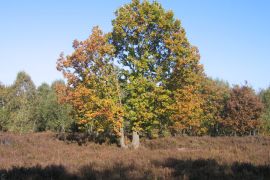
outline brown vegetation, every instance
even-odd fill
[[[3,179],[270,179],[270,137],[174,137],[142,141],[142,147],[136,150],[132,149],[123,149],[119,148],[114,145],[98,144],[87,142],[83,144],[74,143],[70,141],[60,141],[54,133],[35,133],[19,135],[8,133],[0,133],[0,177]]]

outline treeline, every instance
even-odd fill
[[[104,34],[99,27],[94,27],[90,36],[84,41],[74,40],[73,45],[74,50],[72,54],[66,56],[62,53],[57,62],[57,69],[63,73],[67,83],[55,82],[51,86],[43,85],[36,89],[29,76],[24,73],[19,73],[17,79],[11,87],[1,87],[1,129],[15,131],[39,131],[46,130],[67,131],[68,127],[85,132],[95,138],[108,139],[118,139],[121,146],[126,147],[125,137],[132,137],[132,145],[138,148],[140,136],[151,138],[173,135],[211,135],[215,136],[224,135],[255,135],[261,132],[269,132],[270,124],[270,89],[263,90],[258,94],[248,85],[230,87],[227,83],[209,78],[205,75],[203,67],[200,63],[200,57],[198,49],[190,44],[179,19],[175,19],[172,11],[165,11],[159,3],[146,1],[133,0],[132,2],[123,6],[116,11],[116,17],[112,21],[113,28],[111,32]]]
[[[257,93],[248,85],[241,86],[237,85],[231,87],[227,82],[219,80],[214,80],[210,78],[205,78],[202,87],[201,92],[204,102],[201,107],[203,113],[200,119],[196,119],[184,117],[179,121],[161,119],[153,123],[152,127],[144,131],[141,135],[151,138],[155,138],[161,136],[181,134],[182,135],[211,135],[215,136],[226,135],[255,135],[260,133],[270,134],[270,87]],[[68,103],[59,102],[64,98],[70,98],[60,89],[67,88],[63,80],[56,81],[49,85],[45,83],[36,88],[30,76],[24,72],[19,72],[16,79],[12,85],[8,86],[0,84],[0,130],[23,133],[26,132],[38,132],[42,131],[69,132],[80,131],[79,129],[81,122],[76,119],[74,107]],[[172,122],[166,122],[167,127],[161,124],[164,120]],[[83,132],[87,127],[80,126]],[[168,110],[162,112],[167,116]],[[188,104],[183,104],[183,108]],[[174,116],[180,116],[178,113]],[[125,126],[129,126],[127,122]]]
[[[3,131],[20,132],[18,133],[44,131],[48,130],[61,132],[62,131],[66,131],[71,128],[72,124],[74,121],[72,117],[72,107],[67,104],[60,104],[57,99],[55,88],[60,84],[64,84],[64,81],[56,81],[49,85],[45,83],[36,88],[30,76],[24,72],[19,72],[15,81],[11,86],[5,86],[2,84],[0,84],[0,130]]]

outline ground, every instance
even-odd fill
[[[143,140],[140,148],[136,150],[130,149],[122,149],[114,145],[102,144],[102,145],[90,142],[83,144],[75,142],[61,140],[53,133],[45,132],[47,133],[32,133],[23,135],[8,133],[0,133],[0,180],[11,179],[270,179],[270,137],[263,136],[251,137],[173,137],[150,140]]]

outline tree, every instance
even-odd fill
[[[16,79],[14,83],[10,88],[9,97],[9,101],[7,104],[7,109],[9,112],[9,120],[7,125],[9,130],[22,133],[22,132],[35,131],[36,129],[35,107],[36,91],[35,86],[31,79],[31,78],[27,73],[23,72],[19,72]]]
[[[172,116],[173,125],[172,128],[175,134],[179,134],[198,135],[205,133],[206,129],[202,127],[203,113],[202,104],[203,102],[201,97],[197,90],[192,86],[185,86],[182,88],[180,88],[175,91],[174,92],[173,97],[175,98],[175,102],[173,105],[174,112]]]
[[[73,122],[72,115],[71,117],[72,112],[72,108],[69,104],[65,103],[59,103],[57,97],[56,91],[56,87],[63,84],[64,86],[64,81],[55,81],[56,82],[53,82],[51,88],[48,84],[44,83],[38,87],[37,92],[37,107],[36,111],[37,115],[37,130],[40,131],[50,130],[60,132],[64,132],[68,130],[71,126]]]
[[[8,116],[7,106],[8,100],[8,89],[9,91],[8,87],[5,87],[1,82],[0,84],[0,131],[5,131],[7,130]]]
[[[141,77],[141,78],[137,77],[135,78],[131,77],[129,83],[124,87],[126,95],[124,99],[125,115],[126,121],[129,122],[130,128],[133,132],[133,138],[138,138],[137,136],[139,131],[149,137],[155,138],[162,134],[166,133],[166,131],[169,125],[168,117],[170,116],[170,111],[169,107],[172,100],[169,98],[170,92],[161,86],[157,86],[154,82],[149,81],[145,78]],[[133,140],[133,146],[138,147],[134,144]]]
[[[46,83],[42,83],[37,89],[37,131],[44,131],[46,130],[48,121],[49,121],[51,113],[49,109],[50,107],[50,103],[48,103],[48,94],[49,94],[51,90],[50,86]]]
[[[270,87],[269,87],[266,89],[261,91],[259,95],[261,100],[264,105],[264,110],[262,116],[262,128],[265,133],[269,134],[270,132]]]
[[[230,88],[228,83],[221,80],[214,80],[210,78],[206,77],[203,81],[202,85],[202,89],[201,91],[204,101],[202,109],[203,109],[204,115],[204,127],[208,130],[208,134],[214,135],[218,135],[223,133],[223,130],[222,123],[224,119],[224,113],[225,105],[230,95]]]
[[[113,29],[111,43],[116,47],[116,56],[120,63],[123,67],[122,76],[123,87],[126,94],[124,99],[125,109],[125,117],[126,121],[130,122],[130,128],[133,132],[133,143],[134,147],[138,147],[139,141],[139,134],[155,128],[159,123],[160,132],[165,127],[171,126],[170,116],[174,110],[179,109],[171,106],[174,98],[174,90],[184,87],[184,80],[188,86],[191,81],[195,84],[192,79],[197,79],[189,72],[201,71],[200,65],[198,65],[197,50],[189,44],[185,36],[185,32],[179,20],[175,19],[172,11],[165,11],[159,3],[155,2],[143,1],[141,4],[139,0],[133,0],[132,2],[123,6],[116,11],[116,17],[113,21]],[[179,82],[180,86],[175,86]]]
[[[240,135],[255,134],[260,124],[260,120],[263,108],[263,105],[258,97],[252,88],[246,85],[241,87],[239,86],[235,86],[231,89],[230,93],[230,97],[227,102],[225,108],[225,120],[223,124],[227,129],[227,133],[232,133],[235,135]]]
[[[121,94],[116,69],[113,64],[113,60],[114,50],[113,46],[108,43],[107,35],[104,35],[98,27],[94,27],[91,36],[84,41],[80,41],[75,40],[73,44],[74,51],[71,55],[66,57],[62,54],[59,59],[57,65],[57,69],[62,72],[67,81],[67,88],[63,87],[58,87],[58,92],[62,92],[62,94],[66,94],[68,96],[62,96],[62,100],[68,102],[73,106],[76,113],[76,118],[80,127],[91,134],[95,134],[96,137],[123,137],[121,128],[123,127],[123,113],[121,101]]]
[[[172,127],[176,133],[187,133],[193,135],[198,134],[202,134],[206,132],[206,130],[203,126],[204,120],[203,116],[204,116],[202,107],[204,102],[201,91],[202,87],[202,83],[204,78],[203,67],[199,62],[200,56],[197,48],[191,45],[188,41],[185,35],[185,31],[181,28],[180,30],[172,34],[172,37],[166,40],[166,45],[170,50],[172,54],[172,59],[171,57],[172,64],[170,72],[171,72],[166,84],[168,89],[172,91],[172,97],[176,101],[171,105],[174,112],[171,118],[173,122],[173,126]]]

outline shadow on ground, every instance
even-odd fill
[[[48,180],[57,179],[79,179],[77,180],[86,179],[240,179],[250,180],[257,179],[270,179],[270,165],[258,166],[246,163],[234,163],[231,165],[219,165],[216,161],[211,159],[205,160],[182,160],[170,158],[163,162],[155,161],[154,160],[148,168],[141,168],[134,165],[126,165],[122,163],[114,164],[112,168],[108,169],[100,167],[98,169],[94,164],[85,166],[79,169],[77,173],[69,173],[65,167],[61,165],[51,165],[46,167],[42,167],[38,165],[33,167],[14,167],[8,170],[4,169],[0,170],[0,180],[7,180],[12,179],[21,180],[35,180],[44,179]],[[156,169],[168,169],[168,171],[159,171]]]
[[[242,163],[236,162],[231,165],[221,165],[216,162],[216,160],[210,159],[206,160],[202,159],[198,160],[180,160],[171,158],[166,161],[161,163],[157,162],[154,164],[173,169],[172,178],[183,179],[201,179],[205,180],[210,179],[237,179],[241,180],[266,179],[270,179],[270,165],[261,166],[257,166],[247,163]]]

